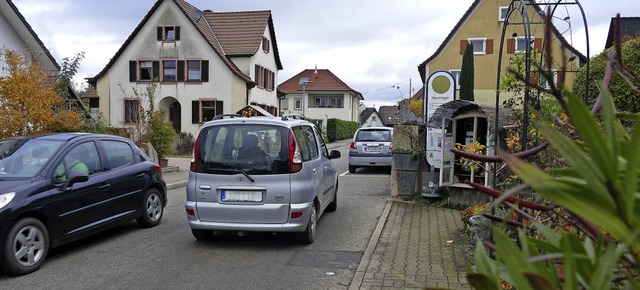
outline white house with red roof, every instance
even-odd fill
[[[326,128],[326,120],[333,118],[350,121],[360,122],[360,101],[364,100],[361,93],[351,88],[328,69],[314,69],[307,69],[301,72],[289,79],[279,85],[278,89],[287,95],[281,100],[281,111],[284,113],[299,114],[303,115],[315,123],[322,128]]]
[[[147,101],[137,97],[133,91],[144,92],[153,82],[157,83],[155,107],[165,111],[168,119],[177,131],[197,134],[203,123],[222,113],[233,113],[249,105],[258,106],[275,115],[278,110],[277,76],[282,67],[278,51],[271,11],[216,12],[199,9],[182,0],[158,0],[102,71],[88,81],[99,99],[99,110],[112,126],[125,127],[138,123],[135,111]]]

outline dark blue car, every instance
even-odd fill
[[[46,258],[49,249],[87,236],[135,219],[143,227],[153,227],[160,223],[166,203],[166,185],[161,176],[160,166],[152,161],[129,139],[117,136],[81,133],[64,133],[0,140],[0,269],[9,274],[21,275],[36,271]]]

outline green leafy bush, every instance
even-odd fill
[[[352,138],[358,128],[358,123],[353,121],[346,121],[338,119],[332,118],[327,120],[327,124],[326,135],[329,142],[350,138]]]

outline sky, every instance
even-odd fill
[[[365,105],[378,108],[382,105],[392,105],[415,94],[422,86],[417,66],[431,56],[470,6],[474,0],[450,0],[446,1],[428,0],[332,0],[310,1],[286,0],[186,0],[201,10],[209,9],[217,12],[263,10],[271,10],[273,18],[278,48],[283,68],[278,74],[278,83],[282,83],[305,69],[329,69],[350,87],[363,95]],[[156,0],[12,0],[60,65],[64,57],[71,57],[81,52],[85,53],[75,82],[83,86],[84,78],[93,77],[102,70],[154,4]],[[577,5],[564,5],[554,13],[559,18],[570,17],[571,29],[565,34],[574,47],[586,55],[585,17],[588,26],[590,56],[603,51],[611,19],[618,13],[623,17],[640,17],[640,7],[635,0],[578,0],[584,10],[585,19]],[[538,2],[552,3],[558,0],[538,0]],[[563,3],[575,3],[575,0],[559,0]]]

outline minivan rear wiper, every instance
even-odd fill
[[[241,169],[231,169],[213,168],[207,168],[207,171],[214,172],[223,172],[240,173],[246,176],[251,182],[255,182],[255,180],[245,171]]]

